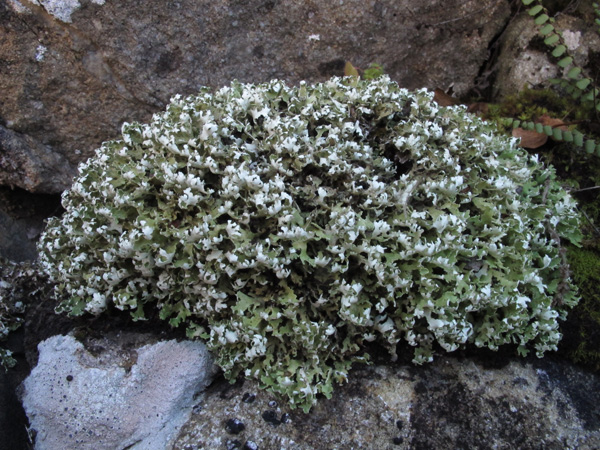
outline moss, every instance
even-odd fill
[[[600,283],[600,252],[591,249],[571,247],[568,252],[568,256],[574,279],[580,289],[581,299],[579,304],[570,312],[568,321],[563,327],[564,339],[561,350],[563,354],[575,362],[586,366],[596,371],[600,370],[600,291],[597,287]]]

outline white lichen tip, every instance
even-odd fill
[[[18,0],[8,0],[9,5],[10,5],[15,12],[20,13],[24,13],[29,12],[29,9],[25,6]]]
[[[44,47],[46,46],[39,44],[36,49],[36,53],[35,57],[36,61],[40,62],[44,60],[45,55],[47,51],[47,47]]]
[[[80,0],[32,0],[32,3],[36,3],[42,6],[51,15],[65,23],[72,23],[71,16],[75,11],[81,7]],[[10,0],[13,5],[13,8],[18,12],[22,12],[27,9],[17,0]],[[90,0],[93,4],[103,5],[106,0]]]

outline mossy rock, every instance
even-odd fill
[[[575,282],[580,287],[581,300],[577,307],[570,313],[568,321],[563,327],[564,337],[561,350],[567,357],[575,362],[586,366],[596,371],[600,370],[600,291],[598,287],[600,283],[600,252],[591,249],[571,247],[568,252],[568,257]]]

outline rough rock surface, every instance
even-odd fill
[[[508,20],[509,6],[505,0],[368,0],[339,0],[327,2],[285,0],[235,1],[182,0],[170,2],[135,0],[42,0],[11,0],[0,3],[0,72],[0,123],[6,129],[35,140],[68,160],[71,167],[90,156],[103,140],[116,137],[123,121],[146,121],[174,95],[195,93],[201,85],[221,86],[235,79],[247,82],[259,82],[278,77],[292,83],[303,79],[316,81],[342,74],[345,60],[363,68],[373,61],[383,64],[387,73],[405,87],[453,88],[458,95],[468,90],[487,55],[487,46]]]
[[[10,130],[0,125],[0,181],[0,185],[21,188],[33,193],[60,193],[70,186],[76,171],[65,157],[58,153],[53,152],[51,148],[38,142],[33,138]]]
[[[23,404],[33,430],[37,432],[36,449],[109,449],[124,448],[156,450],[167,448],[189,416],[197,394],[210,383],[214,374],[214,366],[205,346],[198,342],[164,341],[142,346],[135,345],[131,338],[121,337],[116,347],[109,341],[101,342],[91,349],[87,349],[73,337],[58,335],[40,343],[38,364],[23,384]]]
[[[290,410],[250,382],[233,385],[215,383],[194,410],[192,418],[183,428],[173,448],[179,450],[257,448],[261,450],[364,449],[566,449],[600,449],[600,378],[551,359],[506,359],[503,366],[489,366],[479,358],[438,357],[434,363],[420,367],[408,365],[361,367],[351,371],[348,384],[335,390],[331,400],[322,400],[306,415],[297,410]]]
[[[497,80],[495,86],[497,96],[502,97],[516,93],[526,87],[548,86],[550,78],[565,78],[566,71],[556,65],[557,59],[552,57],[542,38],[538,35],[538,31],[529,15],[524,13],[509,24],[502,37],[502,48],[498,62]],[[593,21],[587,21],[564,14],[557,17],[554,27],[561,31],[569,53],[580,67],[588,68],[590,74],[596,73],[600,68],[600,36],[593,25]]]

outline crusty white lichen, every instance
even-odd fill
[[[24,4],[18,0],[9,0],[9,3],[14,10],[19,13],[30,12],[26,5],[29,3],[40,5],[50,14],[63,22],[67,23],[71,23],[71,16],[75,11],[81,7],[80,0],[30,0]],[[93,4],[104,5],[105,0],[90,0]]]
[[[22,285],[28,281],[33,285],[31,281],[35,278],[33,269],[26,264],[18,264],[0,258],[0,345],[8,338],[9,334],[21,326],[23,322],[23,315],[25,311],[25,304],[22,297],[23,290]],[[7,369],[14,366],[16,362],[10,350],[0,347],[0,367]]]
[[[353,361],[366,361],[365,343],[378,342],[394,357],[401,341],[414,347],[414,362],[430,361],[436,349],[453,351],[467,344],[492,348],[512,342],[524,354],[530,346],[539,354],[555,348],[560,338],[557,321],[576,301],[560,251],[561,242],[580,240],[574,200],[555,181],[554,172],[517,146],[517,140],[498,135],[492,127],[459,107],[440,108],[425,89],[411,93],[382,76],[372,82],[335,78],[321,84],[291,87],[278,80],[259,85],[234,83],[213,93],[205,89],[195,96],[173,98],[165,113],[156,114],[150,124],[124,124],[122,140],[104,143],[95,156],[80,167],[80,175],[62,201],[67,213],[50,221],[39,243],[40,264],[55,279],[65,312],[99,314],[111,304],[141,319],[149,308],[158,308],[162,318],[188,327],[189,335],[205,339],[230,380],[241,374],[258,379],[264,387],[288,396],[292,404],[309,409],[319,393],[331,396],[333,382],[343,382]]]

